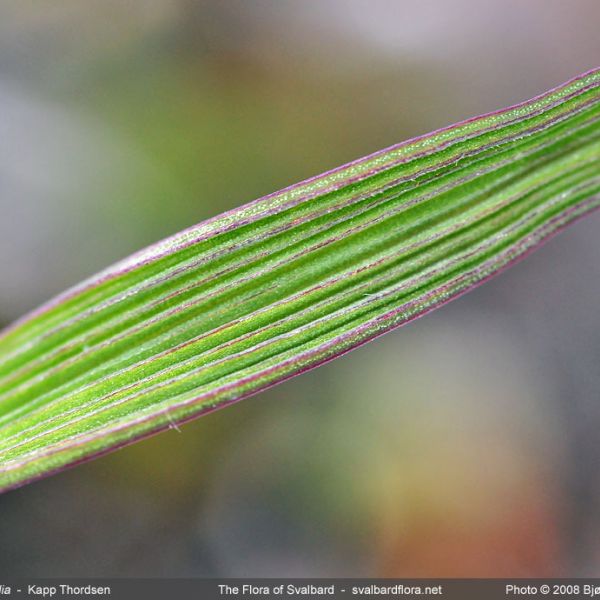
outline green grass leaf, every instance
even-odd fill
[[[202,223],[143,250],[68,291],[17,322],[0,335],[0,489],[8,489],[127,444],[236,401],[332,359],[455,298],[517,260],[559,230],[600,205],[600,71],[596,69],[530,101],[410,140],[273,194]]]

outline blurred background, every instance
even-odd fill
[[[242,403],[70,471],[0,496],[0,574],[15,576],[466,576],[600,576],[600,321],[600,213],[566,231],[521,264],[450,305],[332,363]],[[0,326],[128,253],[210,216],[406,138],[528,98],[600,64],[600,3],[594,0],[419,0],[285,0],[106,0],[27,3],[10,0],[0,6]]]

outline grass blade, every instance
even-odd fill
[[[526,103],[476,118],[392,147],[213,218],[139,252],[55,298],[0,334],[0,490],[15,487],[239,400],[336,357],[451,300],[505,268],[565,226],[600,206],[600,72],[596,69]]]

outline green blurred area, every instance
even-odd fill
[[[600,247],[597,216],[572,230],[513,270],[448,307],[339,360],[242,403],[83,466],[0,497],[0,572],[16,576],[593,576],[600,567],[597,448],[600,335],[597,316]],[[76,2],[68,0],[45,7],[8,2],[0,10],[0,324],[6,324],[54,294],[142,246],[220,212],[393,143],[467,117],[525,99],[598,64],[600,41],[595,31],[600,9],[595,1],[500,1],[361,2],[191,1]]]

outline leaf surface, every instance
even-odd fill
[[[449,301],[502,270],[562,228],[600,205],[600,70],[592,71],[526,103],[469,120],[397,145],[222,214],[140,251],[61,295],[25,317],[0,334],[0,489],[8,489],[116,448],[241,399],[334,358]]]

